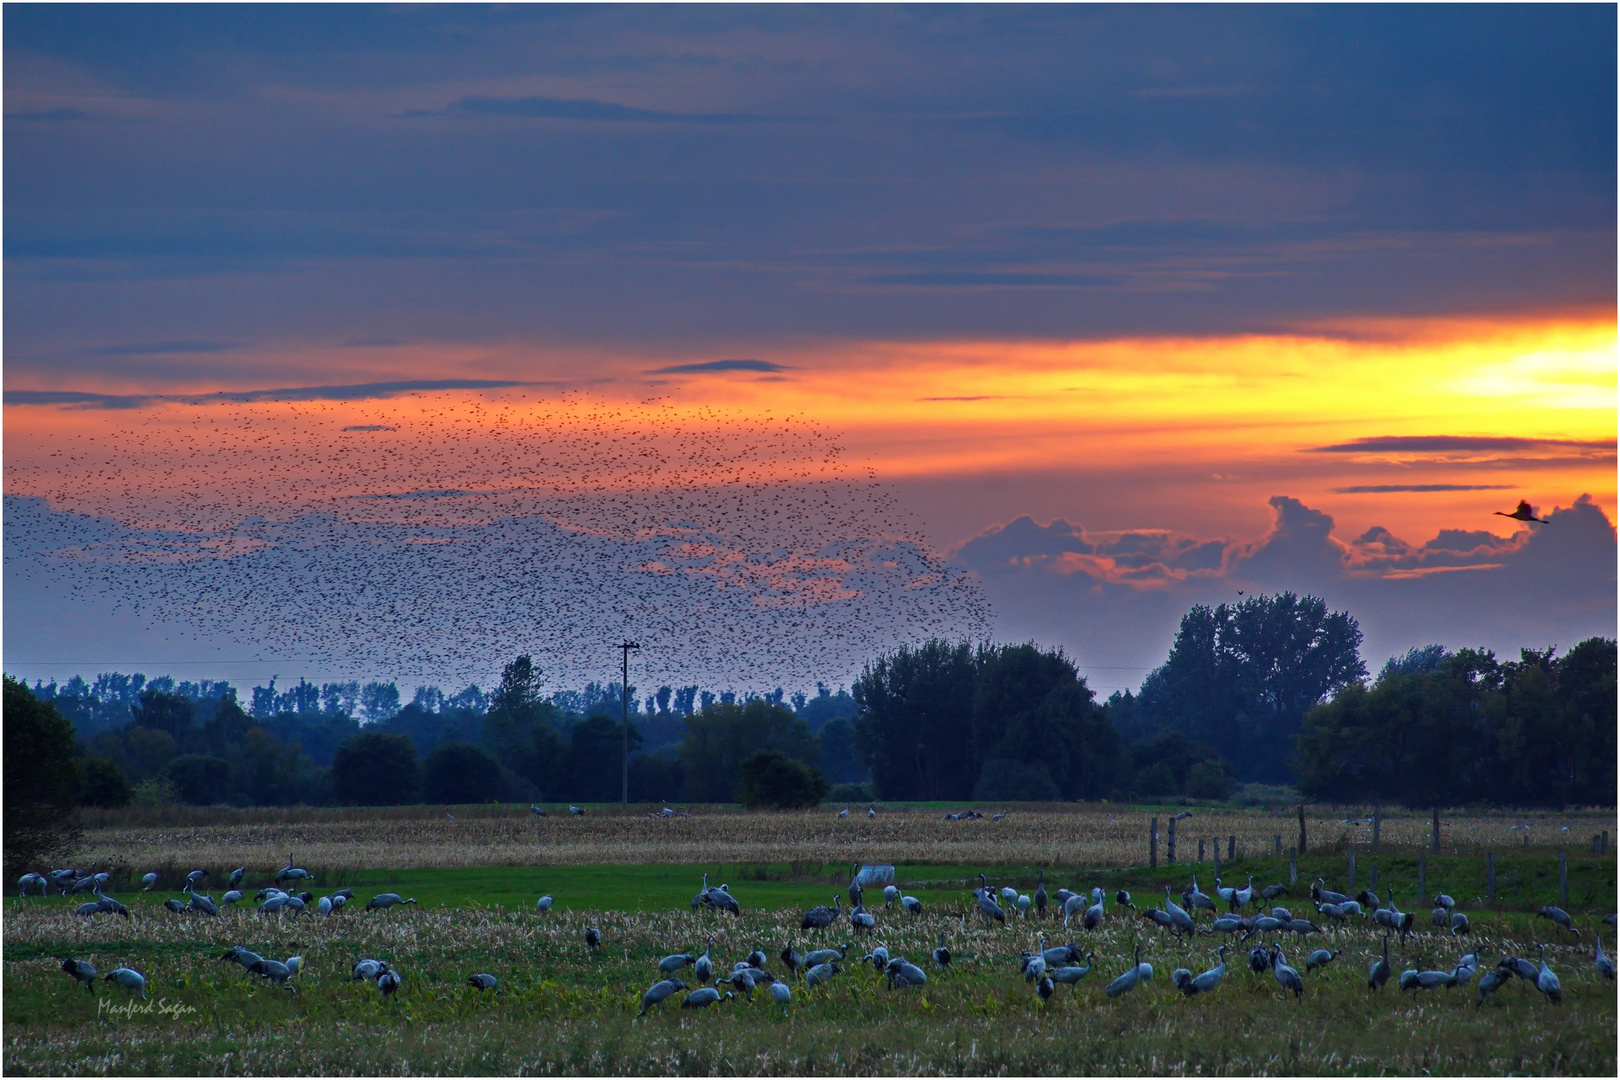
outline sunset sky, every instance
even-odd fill
[[[1279,588],[1319,594],[1361,619],[1369,668],[1413,645],[1557,646],[1616,629],[1616,15],[1613,6],[673,8],[6,7],[5,20],[5,668],[35,678],[138,667],[190,677],[492,679],[503,657],[423,648],[421,665],[388,667],[387,631],[351,619],[341,661],[261,629],[220,627],[173,600],[129,609],[112,578],[84,586],[85,529],[118,546],[189,535],[223,574],[282,542],[243,523],[324,515],[370,527],[477,530],[530,515],[632,545],[676,523],[595,508],[668,505],[669,490],[747,489],[745,502],[701,498],[691,522],[714,548],[808,553],[833,536],[754,537],[724,515],[768,515],[788,485],[879,483],[882,513],[840,517],[840,539],[911,536],[979,592],[995,636],[1064,645],[1100,692],[1134,686],[1163,655],[1186,607]],[[860,591],[847,561],[836,586],[771,585],[828,611]],[[827,665],[828,681],[848,681],[859,652],[909,638],[867,628]],[[683,673],[672,649],[648,677],[724,685],[724,663]],[[738,689],[773,686],[769,663],[739,663]],[[649,632],[618,610],[592,624],[606,636]],[[1497,515],[1523,498],[1551,523],[1528,526]],[[587,675],[596,659],[555,656],[550,670]]]

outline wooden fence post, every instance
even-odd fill
[[[1494,852],[1487,852],[1487,883],[1488,901],[1490,905],[1495,906],[1497,899],[1494,860]]]
[[[1348,890],[1353,894],[1356,890],[1356,873],[1355,854],[1352,850],[1348,856]]]
[[[1308,851],[1306,826],[1304,804],[1298,805],[1298,818],[1299,834],[1298,851],[1302,855]]]
[[[1158,816],[1153,816],[1151,820],[1150,829],[1150,868],[1156,868],[1157,864],[1158,844]]]
[[[1435,807],[1432,812],[1432,835],[1431,846],[1433,851],[1438,852],[1441,850],[1441,841],[1440,818],[1438,807]]]
[[[1297,864],[1297,852],[1291,849],[1289,852],[1289,883],[1291,886],[1296,883],[1298,875]]]
[[[1560,850],[1559,857],[1559,884],[1560,906],[1566,910],[1568,909],[1567,862],[1567,853]]]

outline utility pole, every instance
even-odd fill
[[[622,653],[621,699],[623,728],[622,787],[621,803],[627,806],[628,802],[628,732],[629,718],[628,657],[629,651],[640,649],[639,643],[625,641],[618,645]]]

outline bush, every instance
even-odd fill
[[[135,806],[143,808],[160,808],[169,806],[179,801],[179,794],[174,784],[165,777],[148,777],[134,786],[132,801]]]
[[[339,805],[400,805],[417,803],[420,786],[420,772],[414,744],[408,736],[367,731],[345,742],[336,752],[330,772],[333,794]]]
[[[861,802],[868,803],[873,801],[874,797],[870,783],[838,783],[832,785],[825,801],[831,803],[854,803]]]
[[[1232,788],[1232,780],[1219,762],[1205,761],[1194,765],[1189,769],[1185,792],[1190,798],[1224,801],[1230,796]]]
[[[820,772],[779,751],[761,750],[744,759],[738,768],[738,791],[740,801],[749,808],[775,808],[782,809],[807,808],[819,805],[830,789]]]
[[[992,758],[985,761],[973,791],[973,799],[981,801],[1061,801],[1062,795],[1045,765],[1006,758]]]
[[[83,805],[107,808],[127,807],[133,799],[134,789],[129,779],[113,761],[104,757],[89,757],[81,763],[81,787],[79,801]]]
[[[426,801],[449,803],[478,803],[499,798],[501,783],[501,767],[492,756],[480,747],[467,743],[451,742],[439,745],[423,761],[423,793]]]

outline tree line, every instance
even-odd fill
[[[803,803],[828,792],[836,799],[988,801],[1101,799],[1228,800],[1242,784],[1292,785],[1309,798],[1358,803],[1536,805],[1613,804],[1615,797],[1615,642],[1595,637],[1559,656],[1552,648],[1500,662],[1489,651],[1423,646],[1391,661],[1369,681],[1356,620],[1313,597],[1284,593],[1188,611],[1166,659],[1139,688],[1099,702],[1062,649],[933,639],[874,657],[848,691],[744,696],[664,686],[645,697],[611,683],[548,693],[542,672],[527,655],[506,664],[498,687],[450,695],[422,686],[404,706],[393,683],[255,686],[246,709],[228,684],[121,676],[16,690],[70,718],[77,800],[95,805],[174,801],[203,804],[377,804],[502,801],[612,801],[621,794],[624,743],[630,743],[629,792],[632,801]]]

